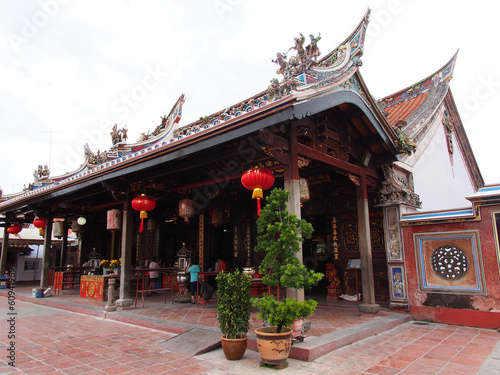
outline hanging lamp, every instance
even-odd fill
[[[44,218],[35,217],[35,218],[33,221],[33,225],[37,228],[39,229],[39,233],[42,237],[46,226],[47,220]]]
[[[131,203],[133,209],[140,212],[141,223],[138,232],[142,233],[144,226],[144,219],[148,217],[147,212],[153,210],[156,206],[156,201],[152,198],[141,193],[141,196],[134,198]]]
[[[252,168],[243,173],[241,177],[241,182],[243,186],[249,190],[253,190],[252,198],[257,200],[257,213],[259,217],[261,208],[260,199],[263,198],[263,190],[269,189],[274,183],[274,176],[272,172],[266,169],[256,168]]]
[[[179,216],[183,218],[186,223],[189,223],[189,219],[193,217],[194,217],[195,212],[194,201],[190,199],[186,198],[179,201]]]

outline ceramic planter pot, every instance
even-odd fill
[[[259,353],[261,357],[262,362],[272,365],[277,365],[286,363],[291,349],[292,333],[292,329],[287,327],[282,328],[281,332],[277,333],[276,332],[277,327],[272,326],[270,327],[264,327],[256,328],[255,331]]]
[[[243,356],[246,350],[247,346],[248,337],[246,335],[241,338],[233,339],[228,339],[223,336],[221,338],[223,351],[227,360],[240,360]]]

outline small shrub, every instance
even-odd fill
[[[233,339],[239,338],[243,336],[248,332],[250,325],[251,289],[250,291],[251,281],[250,277],[237,270],[230,273],[222,272],[218,274],[216,278],[217,282],[218,306],[217,304],[217,319],[222,333],[226,338]]]

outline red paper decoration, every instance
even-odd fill
[[[34,221],[33,219],[33,224],[36,228],[41,229],[46,227],[47,220],[44,218],[35,217]]]
[[[156,201],[152,198],[144,194],[140,194],[142,195],[133,199],[131,203],[133,209],[140,212],[141,222],[138,233],[142,233],[144,225],[143,220],[148,217],[147,212],[153,210],[156,206]]]
[[[47,220],[44,218],[35,217],[35,218],[33,221],[33,225],[37,228],[39,229],[39,233],[43,238],[44,234],[44,231],[46,226]]]
[[[17,235],[23,229],[21,225],[19,224],[12,224],[11,226],[7,228],[7,232],[10,234],[14,234]]]
[[[258,214],[260,217],[260,211],[261,207],[260,202],[260,198],[263,198],[263,190],[269,189],[274,183],[274,177],[271,171],[264,169],[256,168],[252,168],[243,173],[241,180],[244,187],[250,190],[253,190],[252,198],[257,200]]]

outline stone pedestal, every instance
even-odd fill
[[[119,299],[115,301],[115,304],[118,310],[126,310],[130,309],[133,303],[133,300],[131,299]]]
[[[380,305],[376,304],[362,303],[358,306],[358,310],[362,313],[368,314],[372,314],[373,315],[378,313],[380,309]]]
[[[108,293],[108,302],[106,306],[105,307],[105,311],[109,312],[113,312],[116,311],[116,306],[114,302],[115,287],[116,281],[114,277],[109,280]]]

